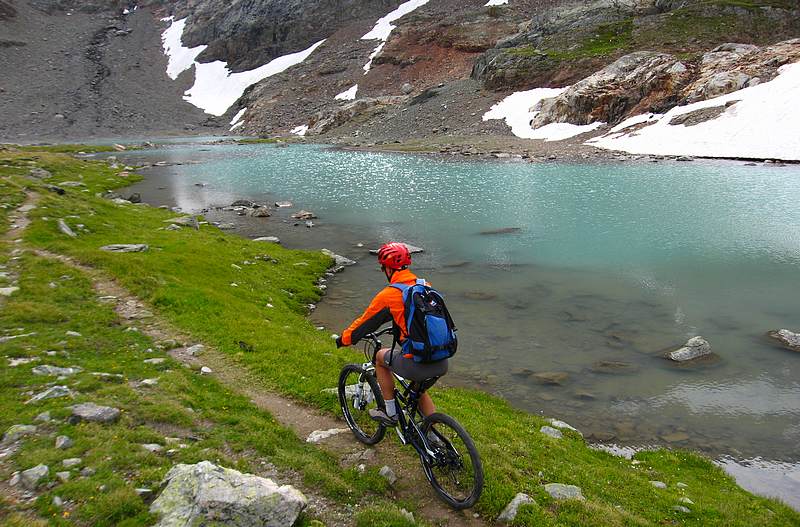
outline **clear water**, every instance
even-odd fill
[[[133,160],[143,157],[198,163],[167,168],[137,187],[149,202],[176,204],[189,211],[228,204],[237,198],[288,199],[320,215],[313,229],[293,226],[282,213],[272,218],[238,221],[245,235],[280,235],[288,247],[327,247],[363,262],[336,278],[313,318],[337,332],[354,317],[384,282],[365,250],[387,240],[404,240],[426,249],[415,261],[416,269],[444,292],[459,327],[460,349],[449,382],[480,386],[530,411],[559,416],[591,435],[623,444],[667,443],[740,459],[757,457],[794,463],[800,460],[800,354],[774,347],[765,337],[766,331],[786,327],[800,332],[800,167],[749,166],[733,162],[590,164],[541,164],[469,162],[430,157],[335,151],[313,146],[176,146],[164,150],[130,154]],[[698,333],[709,340],[720,361],[703,367],[677,368],[660,356]],[[605,360],[630,364],[625,375],[593,371],[593,363]],[[568,372],[562,385],[539,384],[528,372]],[[482,231],[511,227],[520,229],[512,234],[482,235]],[[228,221],[236,217],[213,211],[211,217]]]

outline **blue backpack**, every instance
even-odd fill
[[[390,285],[402,292],[403,298],[407,337],[402,344],[402,350],[405,355],[411,355],[414,361],[423,363],[434,362],[452,357],[456,353],[457,347],[456,328],[440,293],[431,287],[426,285],[425,280],[419,278],[414,285],[396,284]]]

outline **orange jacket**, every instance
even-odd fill
[[[347,346],[355,344],[366,335],[375,331],[388,322],[393,321],[395,337],[399,343],[406,339],[406,324],[404,314],[403,293],[397,288],[387,286],[376,295],[362,315],[355,320],[342,334],[336,343],[341,346]],[[408,269],[396,271],[392,276],[390,284],[400,283],[411,285],[416,284],[417,277]]]

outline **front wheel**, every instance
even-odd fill
[[[373,408],[384,409],[385,405],[376,378],[371,373],[364,370],[363,366],[355,364],[347,364],[341,371],[338,386],[338,395],[341,408],[348,424],[357,439],[364,444],[372,445],[381,441],[385,434],[385,427],[380,423],[372,419],[369,415],[369,410]]]
[[[483,489],[484,475],[481,460],[473,441],[464,428],[453,418],[445,414],[435,413],[425,418],[422,424],[422,431],[435,455],[430,459],[426,456],[421,456],[424,470],[433,488],[441,499],[454,509],[461,510],[472,507],[478,500]]]

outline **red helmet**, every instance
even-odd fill
[[[411,255],[406,245],[398,242],[391,242],[383,245],[378,252],[378,261],[380,265],[388,268],[397,270],[402,268],[411,264]]]

